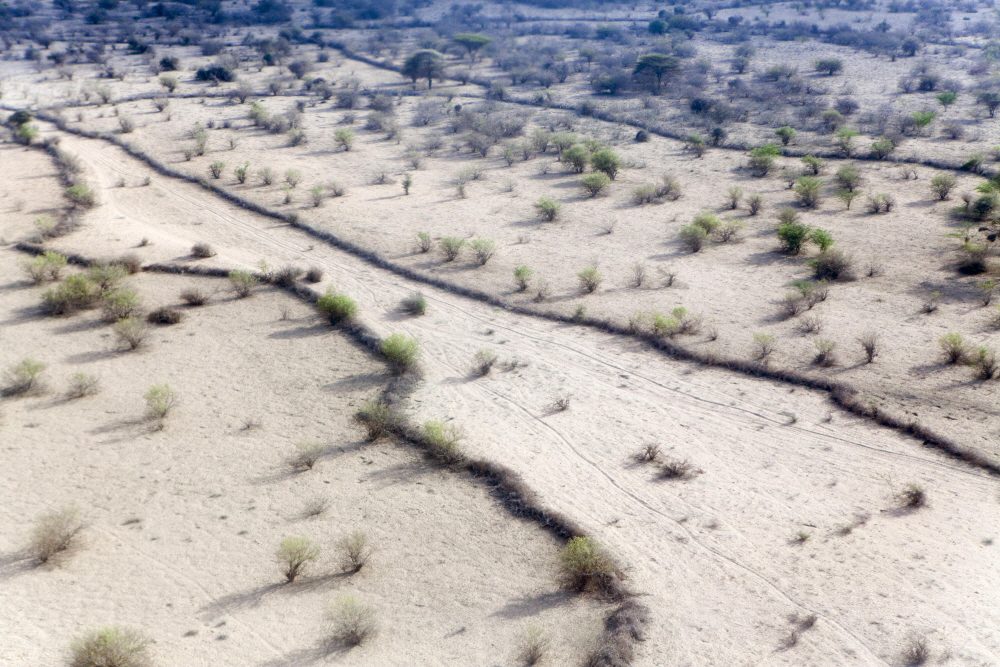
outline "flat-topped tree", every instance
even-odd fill
[[[489,36],[476,33],[458,33],[453,36],[453,41],[457,44],[465,49],[469,57],[470,61],[475,61],[478,51],[487,46],[493,41]]]
[[[428,82],[428,88],[432,87],[433,77],[440,77],[443,71],[443,57],[439,52],[429,49],[424,49],[415,52],[407,58],[401,71],[403,75],[411,78],[414,84],[421,78],[426,78]]]
[[[659,94],[663,78],[678,68],[679,64],[677,57],[664,54],[650,53],[639,57],[633,70],[633,74],[636,78],[645,79],[652,84],[652,90],[653,94]]]

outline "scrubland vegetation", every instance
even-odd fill
[[[5,147],[50,161],[53,201],[26,204],[1,176],[0,206],[9,205],[19,276],[3,289],[31,295],[32,305],[10,313],[11,328],[44,326],[44,337],[90,333],[102,348],[83,355],[36,341],[5,357],[1,407],[34,428],[25,411],[68,410],[127,399],[131,415],[90,432],[111,441],[133,428],[135,450],[176,449],[177,462],[137,463],[152,481],[200,455],[260,484],[299,485],[305,495],[267,497],[295,519],[270,536],[259,572],[291,597],[338,582],[313,617],[320,652],[284,655],[288,661],[317,659],[335,648],[378,663],[380,650],[395,651],[396,611],[371,582],[387,576],[411,594],[393,564],[401,549],[371,518],[317,530],[337,509],[343,458],[361,453],[371,465],[384,442],[417,449],[424,469],[459,480],[537,530],[548,592],[530,593],[601,609],[605,629],[575,648],[588,666],[766,660],[761,636],[775,624],[704,564],[718,558],[765,581],[802,609],[780,629],[779,650],[806,662],[927,664],[939,638],[955,631],[970,664],[997,649],[980,627],[931,594],[918,603],[940,627],[917,627],[921,615],[898,613],[893,635],[876,619],[818,599],[802,564],[815,557],[837,596],[845,562],[902,576],[907,548],[955,578],[983,576],[976,555],[958,572],[954,555],[927,555],[947,531],[969,538],[940,513],[960,492],[927,474],[927,460],[980,475],[1000,472],[991,429],[997,415],[1000,246],[1000,52],[996,17],[975,3],[680,3],[661,7],[565,2],[483,4],[265,1],[248,5],[14,4],[1,13]],[[825,503],[820,509],[812,472],[789,484],[785,431],[841,442],[868,442],[840,428],[890,432],[908,445],[863,445],[911,463],[900,483],[881,470],[903,465],[873,458],[855,480],[820,455]],[[225,413],[211,390],[191,391],[181,368],[162,362],[220,311],[250,313],[187,371],[241,393],[244,411],[200,453],[186,446],[194,414]],[[75,504],[38,506],[29,538],[18,547],[44,574],[108,547]],[[159,627],[109,626],[65,637],[67,665],[146,665],[178,647]],[[693,627],[715,627],[688,606],[662,603],[678,544],[701,554],[684,566],[753,626],[735,628],[726,648],[686,639]],[[525,624],[549,605],[543,596],[496,611],[513,659],[532,666],[567,658],[567,630]],[[267,334],[312,360],[266,382],[214,374],[216,357],[251,354],[261,368],[276,363],[243,338],[263,331],[259,312],[278,293],[289,302],[269,315],[288,329]],[[734,430],[707,436],[702,417],[642,414],[667,389],[708,402]],[[722,376],[787,389],[791,407],[819,394],[834,411],[821,422],[754,395],[731,394]],[[281,432],[260,427],[273,415],[251,395],[305,385],[313,390]],[[332,340],[352,342],[378,370],[332,381],[340,363],[319,351]],[[767,506],[739,535],[764,561],[753,564],[730,545],[734,496]],[[327,428],[327,400],[358,384],[371,391],[336,408],[362,432],[356,438]],[[229,439],[265,437],[276,460],[271,478],[257,459],[233,455]],[[810,638],[835,624],[858,642],[819,659]],[[847,540],[871,518],[857,509],[866,501],[887,536],[879,546]],[[182,289],[148,296],[146,277],[191,274]],[[744,438],[763,436],[740,476],[730,469]],[[193,200],[168,224],[150,224],[160,211]],[[657,554],[634,547],[655,525]],[[603,490],[573,487],[591,468]],[[190,484],[206,497],[224,482],[200,479]],[[895,534],[894,522],[911,526],[912,545]],[[608,407],[613,388],[636,397]],[[548,361],[567,352],[578,369]],[[87,459],[88,475],[110,464]],[[196,549],[185,566],[205,567]],[[829,505],[849,518],[835,526]],[[268,587],[246,597],[275,598]]]

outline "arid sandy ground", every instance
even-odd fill
[[[992,464],[1000,464],[1000,380],[976,381],[968,367],[942,363],[939,338],[957,331],[972,345],[1000,351],[1000,335],[977,287],[990,275],[962,276],[954,268],[963,227],[953,211],[984,177],[960,172],[950,200],[935,200],[929,181],[948,170],[871,161],[827,160],[820,208],[796,211],[805,223],[828,230],[854,263],[856,280],[831,283],[828,299],[794,318],[781,316],[781,299],[811,272],[815,248],[793,257],[777,251],[778,210],[796,205],[781,167],[799,172],[800,160],[784,156],[766,179],[748,176],[745,151],[712,149],[698,159],[679,141],[657,136],[635,143],[635,128],[532,104],[486,101],[482,86],[445,81],[422,93],[398,74],[310,44],[295,53],[315,60],[311,75],[360,92],[355,110],[305,94],[283,68],[244,62],[238,74],[258,92],[280,77],[281,94],[237,102],[222,96],[236,86],[195,84],[192,70],[214,61],[193,46],[168,48],[184,62],[179,88],[163,112],[148,98],[163,91],[141,58],[115,51],[109,59],[126,77],[106,80],[85,64],[37,72],[24,61],[3,62],[3,105],[58,107],[71,132],[38,120],[41,136],[77,159],[99,200],[74,231],[45,245],[96,259],[133,254],[143,263],[255,271],[290,266],[323,269],[317,288],[356,298],[360,322],[378,336],[405,333],[421,346],[421,377],[400,407],[411,424],[437,418],[459,429],[466,454],[507,466],[549,507],[579,525],[622,564],[630,593],[651,612],[632,665],[903,665],[905,648],[925,639],[932,664],[989,666],[1000,662],[1000,575],[995,554],[1000,486],[988,472],[836,407],[823,392],[669,358],[636,338],[538,316],[578,314],[624,324],[637,314],[687,308],[701,328],[673,340],[688,349],[743,360],[753,358],[756,333],[775,336],[768,367],[849,384],[866,403],[934,430]],[[560,590],[555,576],[560,542],[535,524],[512,517],[482,485],[391,439],[368,444],[351,415],[392,381],[383,363],[316,316],[308,304],[270,286],[235,300],[225,279],[142,272],[127,279],[148,308],[178,304],[181,290],[196,285],[213,296],[176,326],[153,327],[145,348],[123,353],[96,311],[52,319],[38,310],[43,288],[25,282],[14,243],[35,236],[34,219],[60,215],[62,187],[45,151],[0,143],[0,371],[29,356],[45,363],[43,394],[0,399],[0,619],[0,664],[61,665],[71,638],[95,626],[118,622],[147,631],[162,665],[516,665],[518,648],[533,627],[553,638],[547,665],[580,665],[601,634],[608,601]],[[591,199],[552,151],[507,164],[497,148],[480,158],[453,127],[457,105],[600,141],[621,154],[623,167],[605,193]],[[844,75],[809,79],[877,108],[915,60],[876,58],[827,44],[758,41],[753,69],[828,56],[845,58]],[[182,179],[165,175],[106,140],[73,133],[99,131],[209,185],[332,234],[404,268],[535,311],[518,313],[407,278]],[[76,546],[53,564],[36,567],[21,552],[40,513],[73,504],[87,523]],[[377,610],[377,637],[354,650],[330,650],[323,610],[342,593],[356,595]],[[897,149],[903,157],[956,161],[1000,138],[995,122],[979,119],[961,142],[914,136]],[[325,549],[306,577],[285,586],[273,552],[288,535],[308,535]],[[690,253],[678,242],[679,229],[706,210],[741,226],[738,238]],[[355,575],[341,572],[336,539],[360,527],[376,548],[369,564]],[[304,144],[252,126],[250,100],[274,115],[300,107]],[[162,431],[143,418],[143,392],[164,381],[181,397]],[[670,102],[634,97],[595,104],[682,125],[686,116]],[[437,244],[448,236],[496,241],[496,255],[480,267],[469,248],[448,263]],[[635,455],[650,443],[694,469],[686,479],[668,479]],[[631,192],[668,174],[680,183],[681,199],[637,207]],[[836,197],[831,175],[846,163],[862,171],[862,194],[848,211]],[[734,125],[731,139],[766,141],[785,117],[763,115]],[[396,66],[427,34],[402,28],[378,56]],[[303,440],[326,447],[314,470],[289,473],[286,457]],[[655,10],[640,6],[596,12],[584,21],[642,25]],[[399,132],[365,129],[376,93],[387,94]],[[98,375],[101,393],[76,401],[62,397],[72,372]],[[588,100],[584,73],[548,90],[559,105]],[[764,197],[760,215],[724,204],[731,186]],[[897,493],[911,483],[926,490],[926,507],[901,509]],[[891,193],[897,206],[884,215],[864,211],[867,193]],[[595,294],[582,294],[576,274],[592,264],[605,278]],[[699,53],[724,64],[734,46],[698,38]],[[363,52],[372,30],[322,32]],[[563,204],[555,222],[540,222],[533,204],[546,195]],[[921,58],[939,67],[956,57],[943,42],[928,45]],[[829,136],[802,131],[792,149],[829,149]],[[814,363],[818,340],[834,343],[838,362],[826,368]],[[857,338],[878,333],[881,354],[867,365]],[[410,317],[399,304],[416,291],[426,298],[427,314]],[[511,273],[522,264],[535,270],[529,291],[516,292]],[[472,360],[485,349],[498,355],[492,372],[478,378]],[[559,11],[515,6],[544,26],[562,20]],[[893,100],[908,111],[934,104],[928,93]],[[334,134],[347,127],[356,134],[349,152],[338,146]],[[197,127],[208,136],[205,155],[190,155]],[[313,207],[310,189],[345,190]],[[976,115],[970,95],[946,114]],[[770,18],[802,16],[791,6],[772,5]],[[435,20],[451,9],[438,2],[418,15]],[[493,78],[500,72],[484,57],[473,73]],[[319,497],[329,502],[320,517],[302,514]],[[511,85],[510,97],[525,103],[535,91]],[[208,243],[218,254],[195,260],[195,243]],[[413,122],[430,103],[438,105],[430,124]],[[427,254],[416,249],[419,231],[435,240]],[[286,171],[300,172],[301,183],[285,193]],[[647,272],[643,287],[630,285],[637,264]],[[235,51],[243,33],[228,29],[225,39]],[[97,91],[105,86],[115,103],[99,104]],[[226,163],[220,179],[208,174],[215,161]],[[871,24],[877,14],[842,13]],[[466,65],[449,55],[452,75]],[[246,184],[233,173],[248,164]]]

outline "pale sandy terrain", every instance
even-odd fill
[[[208,179],[208,164],[224,160],[229,174],[214,182],[274,210],[297,212],[301,219],[422,271],[531,306],[535,290],[515,294],[511,274],[522,263],[536,270],[535,284],[548,283],[553,298],[537,307],[571,314],[580,306],[590,315],[624,322],[637,312],[667,312],[680,305],[704,319],[703,331],[685,342],[745,359],[753,353],[752,335],[761,331],[779,338],[773,364],[845,380],[868,391],[869,399],[941,430],[990,457],[1000,457],[997,448],[997,385],[972,382],[969,371],[941,365],[938,338],[955,330],[975,345],[1000,348],[1000,332],[987,326],[995,307],[982,308],[976,286],[983,278],[957,276],[953,267],[960,225],[949,215],[957,200],[937,202],[928,185],[937,170],[917,167],[915,180],[904,180],[898,166],[859,161],[864,193],[895,192],[897,209],[876,217],[864,211],[863,194],[847,212],[828,184],[819,210],[800,212],[803,222],[831,231],[839,248],[853,257],[858,281],[833,285],[830,298],[802,317],[783,319],[779,302],[794,281],[811,276],[806,257],[787,257],[779,253],[775,233],[777,209],[796,205],[782,178],[753,179],[741,170],[746,157],[732,151],[713,151],[696,160],[677,142],[656,138],[644,144],[627,143],[608,122],[578,123],[577,132],[613,143],[627,165],[605,195],[592,200],[583,194],[576,176],[546,154],[508,167],[499,157],[477,158],[450,149],[451,134],[443,134],[445,145],[411,172],[414,184],[407,197],[399,184],[407,151],[444,129],[445,120],[428,129],[405,127],[412,102],[399,110],[405,138],[398,144],[356,125],[358,138],[351,152],[338,151],[331,135],[341,126],[344,113],[323,106],[307,109],[304,129],[311,138],[307,148],[289,147],[285,139],[250,128],[243,106],[217,101],[175,100],[174,120],[166,122],[143,101],[119,106],[139,127],[125,140],[187,173]],[[739,243],[709,245],[694,255],[677,244],[677,233],[699,212],[708,210],[744,225]],[[414,251],[418,230],[439,237],[489,238],[497,242],[496,258],[478,268],[468,250],[464,259],[445,264],[438,251],[424,255]],[[630,203],[634,187],[657,181],[665,172],[676,177],[684,193],[679,201],[641,207]],[[725,209],[726,191],[733,186],[764,196],[765,208],[757,217]],[[191,126],[213,122],[207,155],[184,160]],[[597,294],[582,296],[575,275],[591,263],[602,271],[605,282]],[[80,126],[112,132],[117,121],[105,107],[84,109]],[[542,195],[560,200],[564,207],[556,223],[539,223],[532,205]],[[316,209],[308,201],[308,189],[336,181],[348,192]],[[813,366],[817,339],[834,341],[840,362],[828,370]],[[865,365],[857,338],[876,330],[883,343],[876,365]],[[467,184],[465,199],[455,195],[455,180],[463,170],[482,169],[485,178]],[[280,178],[290,168],[304,177],[286,206]],[[628,288],[635,263],[643,264],[650,278],[646,289]],[[821,320],[820,333],[805,336],[798,330],[805,316]],[[265,187],[253,173],[264,165],[276,172],[276,183]],[[246,185],[236,183],[231,170],[243,162],[252,166]],[[924,303],[939,291],[942,306],[931,316],[920,312]],[[972,190],[981,178],[961,175],[956,192]],[[263,101],[276,114],[292,106],[288,99]],[[373,186],[372,175],[382,169],[396,182]],[[825,178],[848,161],[830,159]],[[863,277],[872,263],[881,266],[882,276]],[[669,273],[677,274],[673,288],[660,288]],[[800,170],[798,159],[781,163]],[[710,331],[719,334],[714,343],[705,339]]]
[[[219,201],[196,187],[157,177],[149,188],[110,188],[120,173],[140,177],[144,167],[99,143],[66,138],[63,146],[80,155],[100,187],[104,204],[88,214],[86,228],[57,244],[68,249],[102,248],[118,254],[145,236],[154,242],[139,251],[144,260],[178,260],[195,240],[213,243],[221,253],[207,264],[316,264],[327,269],[330,284],[358,299],[365,321],[381,333],[404,331],[421,341],[426,375],[410,405],[416,416],[451,418],[465,430],[467,449],[520,470],[548,505],[564,509],[612,549],[630,568],[631,584],[653,611],[648,640],[641,648],[640,664],[892,664],[910,632],[926,633],[937,656],[947,651],[955,664],[988,665],[1000,651],[995,615],[1000,587],[991,557],[997,489],[993,480],[898,437],[841,414],[815,394],[670,362],[612,337],[507,314],[433,290],[426,290],[430,312],[423,318],[401,320],[394,307],[414,286],[300,235]],[[671,455],[689,458],[704,473],[687,482],[662,482],[629,458],[645,442],[660,442]],[[472,354],[484,346],[526,366],[473,382],[467,375]],[[890,490],[912,481],[928,488],[930,507],[914,513],[894,512]],[[788,615],[812,613],[819,619],[792,650],[776,650],[791,627]],[[570,411],[548,415],[548,405],[559,395],[571,395]],[[811,536],[803,546],[788,542],[800,529]],[[860,524],[845,536],[837,531],[850,524]]]

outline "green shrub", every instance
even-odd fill
[[[513,271],[513,275],[518,291],[523,292],[527,290],[534,273],[532,269],[525,265],[518,265]]]
[[[90,266],[87,271],[87,276],[90,281],[97,286],[103,296],[116,289],[121,282],[129,275],[128,269],[124,265],[117,263],[101,263]]]
[[[419,347],[417,341],[402,334],[397,333],[389,336],[380,343],[380,351],[396,374],[403,374],[415,368],[419,358]]]
[[[770,172],[774,165],[775,158],[781,154],[781,148],[774,144],[765,144],[751,150],[748,164],[752,174],[757,177],[761,177],[765,176]]]
[[[777,129],[775,133],[779,138],[784,146],[787,146],[796,135],[796,130],[789,126],[784,126]]]
[[[63,315],[70,314],[76,311],[94,306],[100,298],[100,289],[83,274],[75,274],[68,277],[57,286],[46,291],[42,297],[44,309],[51,315]]]
[[[945,356],[946,363],[951,364],[957,364],[963,362],[966,356],[967,352],[965,341],[959,333],[952,332],[946,334],[939,339],[939,344]]]
[[[469,244],[476,258],[476,262],[481,266],[485,265],[493,256],[495,252],[496,245],[494,241],[489,239],[474,239]]]
[[[787,222],[779,225],[778,232],[779,241],[784,252],[788,254],[795,255],[799,254],[803,245],[809,237],[810,229],[807,225],[797,222]]]
[[[815,176],[821,173],[825,165],[824,161],[816,156],[808,155],[802,158],[802,162],[809,173]]]
[[[165,384],[151,386],[147,391],[144,396],[147,408],[146,414],[148,419],[159,420],[164,419],[174,407],[177,401],[177,396],[173,389]]]
[[[834,245],[832,234],[825,230],[816,228],[810,231],[809,240],[819,248],[821,252],[824,252]]]
[[[69,667],[152,667],[154,663],[149,648],[152,642],[147,636],[135,630],[114,626],[109,626],[92,631],[75,640],[70,647]]]
[[[276,553],[277,558],[283,569],[283,574],[289,583],[294,581],[308,565],[318,559],[320,552],[320,547],[307,538],[298,536],[283,538]]]
[[[105,321],[113,323],[136,314],[140,307],[140,300],[136,292],[130,289],[118,288],[106,294],[102,297],[102,305],[103,317]]]
[[[96,195],[88,185],[83,183],[77,183],[66,188],[64,194],[73,206],[79,208],[91,208],[96,205]]]
[[[325,448],[321,443],[310,441],[297,442],[294,451],[288,458],[286,462],[293,471],[304,471],[312,469],[322,455]]]
[[[376,633],[377,627],[373,608],[361,602],[353,596],[346,595],[338,598],[327,611],[327,619],[330,625],[330,635],[335,642],[346,647],[352,647],[360,645],[366,641]]]
[[[356,316],[358,307],[355,301],[346,295],[328,291],[317,299],[316,306],[317,310],[334,325],[353,320]]]
[[[611,180],[608,176],[601,172],[593,172],[583,176],[581,180],[581,185],[590,197],[595,197],[607,188],[610,184]]]
[[[593,169],[599,172],[603,172],[609,179],[614,180],[621,167],[621,159],[615,152],[608,148],[603,148],[596,151],[591,155],[590,159]]]
[[[244,163],[235,167],[234,172],[238,182],[241,184],[245,183],[249,173],[249,163]]]
[[[727,205],[729,209],[734,210],[738,208],[743,196],[743,189],[737,186],[732,186],[727,193]]]
[[[350,151],[353,145],[355,137],[354,131],[348,128],[340,128],[335,131],[334,138],[337,145],[346,151]]]
[[[559,558],[560,582],[565,588],[580,592],[590,589],[602,591],[608,589],[616,575],[617,569],[613,561],[601,547],[590,537],[578,536],[570,539],[563,548]]]
[[[819,204],[822,185],[822,181],[818,178],[809,176],[804,176],[797,179],[794,188],[795,195],[800,204],[804,207],[809,208],[816,208]]]
[[[856,166],[849,164],[841,167],[836,171],[835,178],[839,186],[843,189],[853,191],[857,189],[861,182],[861,176],[859,171]]]
[[[58,280],[62,271],[67,264],[67,258],[59,253],[52,251],[47,251],[43,254],[38,256],[23,264],[23,269],[33,283],[38,284],[48,281],[53,281]]]
[[[980,346],[972,357],[970,362],[975,369],[977,379],[984,381],[992,379],[997,374],[998,368],[998,363],[996,355],[993,351],[984,346]]]
[[[714,233],[721,224],[721,222],[718,217],[713,214],[705,212],[697,214],[692,222],[692,224],[703,229],[708,234]]]
[[[220,161],[213,161],[209,166],[209,171],[211,176],[215,179],[219,179],[224,171],[226,166],[224,162]]]
[[[229,272],[228,278],[235,293],[238,298],[244,298],[249,297],[254,287],[259,284],[260,280],[256,275],[244,270],[234,270]]]
[[[586,267],[577,274],[578,279],[582,290],[588,294],[596,291],[599,287],[604,278],[596,266],[591,265]]]
[[[432,420],[425,423],[423,429],[423,438],[428,450],[428,454],[437,461],[446,464],[454,464],[463,460],[464,456],[458,446],[462,434],[451,424],[447,424],[440,421]]]
[[[458,257],[466,243],[464,239],[458,237],[448,236],[439,240],[440,246],[445,256],[445,260],[449,262],[453,261]]]
[[[947,200],[951,192],[956,185],[957,181],[953,175],[949,174],[938,174],[931,178],[930,184],[931,190],[938,199],[942,201]]]
[[[77,399],[96,394],[99,390],[99,382],[97,377],[95,376],[80,372],[72,375],[70,379],[70,384],[66,394],[67,399]]]
[[[692,252],[697,252],[701,250],[708,235],[704,228],[698,225],[690,224],[680,228],[679,236],[682,243]]]
[[[534,205],[534,206],[540,217],[546,221],[552,221],[556,219],[559,213],[561,206],[559,202],[547,197],[541,197]]]
[[[890,138],[882,137],[873,142],[871,146],[871,153],[873,157],[880,160],[889,156],[895,149],[895,144]]]
[[[561,161],[569,166],[571,170],[577,173],[583,173],[587,167],[590,157],[589,153],[586,148],[580,144],[576,144],[561,152]]]

